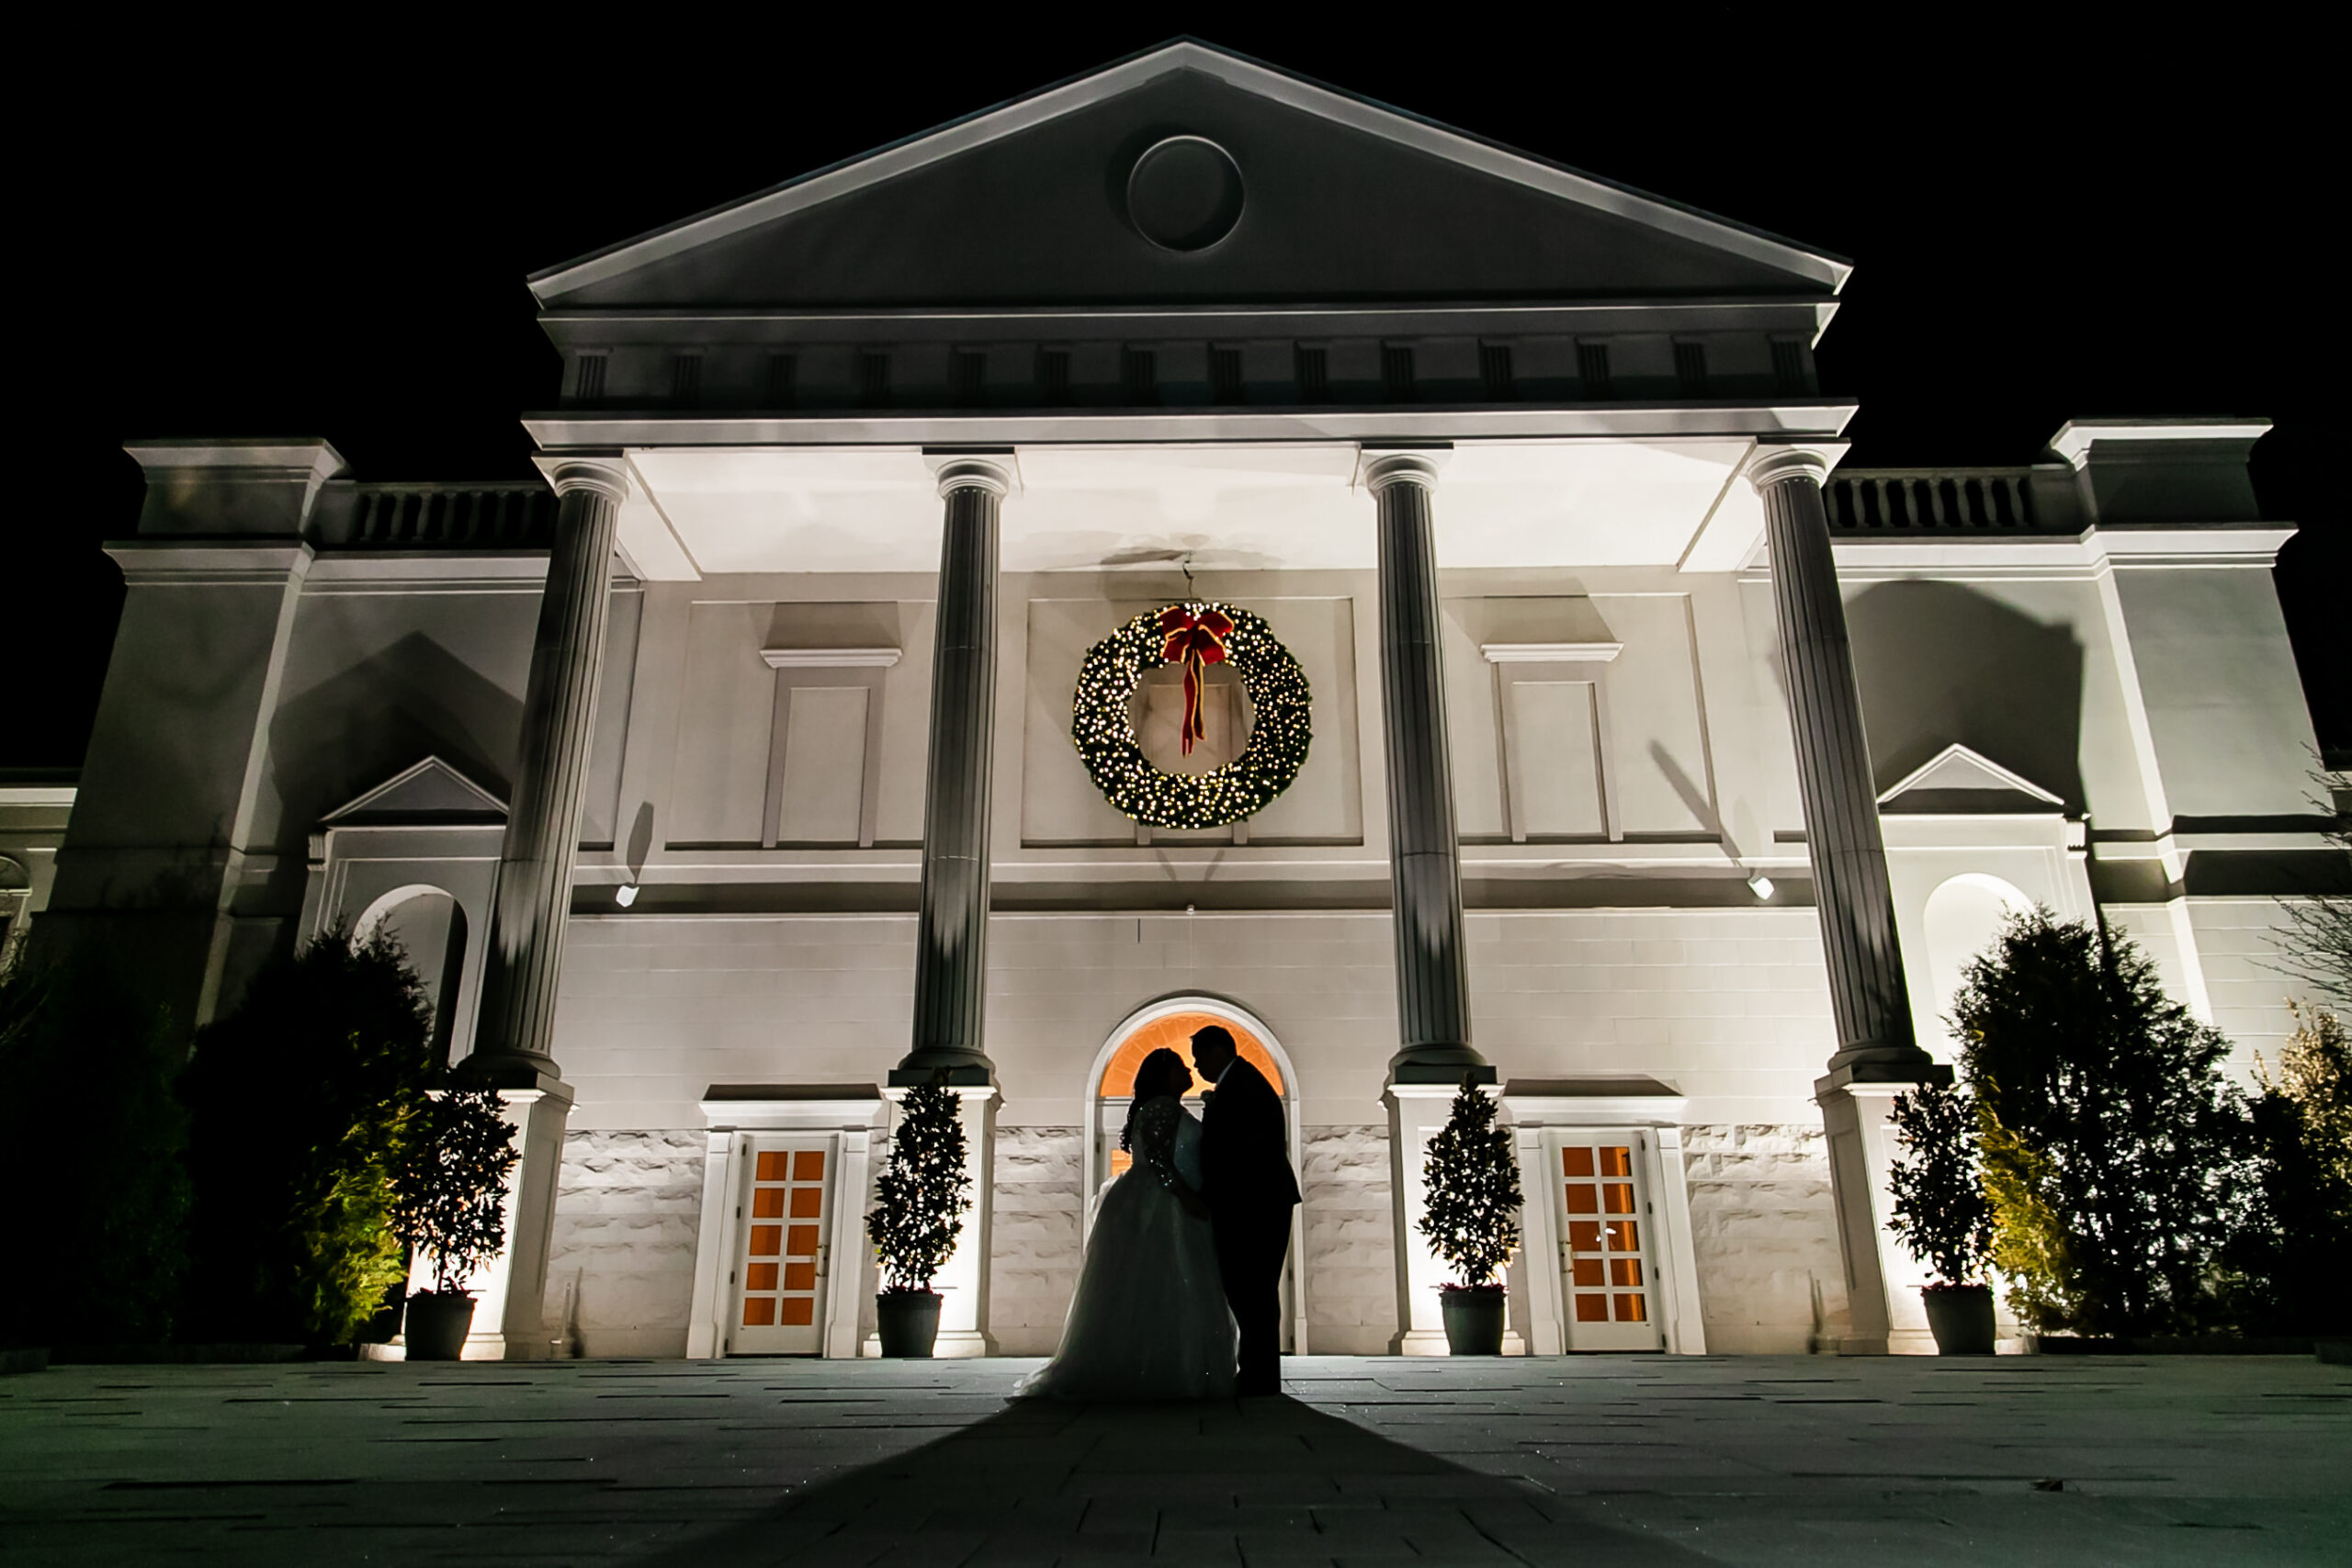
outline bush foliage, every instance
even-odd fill
[[[893,1291],[928,1291],[933,1276],[952,1257],[971,1201],[966,1137],[956,1096],[938,1075],[932,1081],[908,1089],[888,1161],[877,1180],[877,1204],[866,1217],[866,1230]]]
[[[45,1346],[162,1341],[174,1336],[187,1260],[187,1179],[182,1161],[187,1122],[174,1089],[186,1057],[185,1037],[165,1010],[145,998],[125,968],[101,953],[85,952],[43,966],[21,960],[0,976],[0,1190],[7,1193],[11,1280],[0,1295],[0,1342]]]
[[[390,1208],[394,1233],[433,1262],[435,1294],[463,1294],[465,1278],[493,1259],[506,1245],[505,1181],[519,1160],[514,1127],[505,1119],[502,1097],[492,1089],[459,1086],[435,1095],[415,1113],[390,1174]]]
[[[384,934],[361,942],[336,929],[261,970],[233,1013],[200,1032],[183,1086],[194,1119],[189,1160],[195,1189],[195,1291],[189,1301],[209,1338],[349,1342],[405,1276],[406,1261],[391,1226],[390,1173],[437,1067],[427,995],[396,943]]]
[[[1986,1186],[1995,1214],[1994,1260],[2012,1282],[2011,1305],[2030,1326],[2094,1336],[2191,1332],[2215,1320],[2223,1255],[2253,1184],[2243,1149],[2244,1115],[2219,1070],[2228,1042],[2163,995],[2152,964],[2128,942],[2039,908],[2011,916],[1992,949],[1969,964],[1952,1009],[1979,1113]]]
[[[2274,1080],[2267,1064],[2256,1061],[2262,1091],[2249,1108],[2250,1141],[2260,1169],[2260,1201],[2231,1254],[2240,1277],[2240,1315],[2249,1331],[2289,1336],[2339,1329],[2345,1325],[2344,1259],[2352,1253],[2352,1033],[2333,1011],[2298,1010],[2298,1029],[2289,1037]]]
[[[1418,1227],[1439,1257],[1456,1271],[1462,1289],[1491,1287],[1518,1248],[1523,1197],[1510,1133],[1495,1126],[1496,1103],[1466,1076],[1451,1107],[1448,1122],[1430,1142],[1424,1167],[1426,1209]]]
[[[1977,1148],[1977,1110],[1965,1089],[1928,1085],[1894,1097],[1889,1119],[1903,1154],[1889,1168],[1894,1210],[1888,1224],[1917,1260],[1928,1264],[1942,1285],[1981,1284],[1992,1247],[1993,1208],[1986,1195]]]

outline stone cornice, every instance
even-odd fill
[[[525,429],[548,453],[588,447],[814,446],[964,446],[1219,441],[1316,442],[1351,439],[1381,442],[1587,438],[1602,439],[1788,435],[1831,441],[1858,410],[1855,403],[1830,401],[1773,403],[1692,401],[1429,408],[1406,405],[1119,410],[839,412],[740,413],[673,413],[652,411],[560,411],[525,415]]]
[[[134,539],[111,541],[102,547],[121,570],[127,583],[133,586],[280,586],[307,578],[315,556],[308,543]]]

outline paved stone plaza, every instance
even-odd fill
[[[1035,1361],[621,1363],[63,1368],[0,1381],[0,1562],[34,1563],[633,1563],[720,1568],[729,1564],[1454,1563],[2083,1563],[2346,1562],[2352,1552],[2352,1372],[2306,1359],[1626,1359],[1478,1362],[1313,1358],[1286,1361],[1291,1398],[1204,1407],[1007,1406],[1003,1396]]]

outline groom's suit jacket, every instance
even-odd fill
[[[1236,1060],[1221,1078],[1202,1119],[1202,1156],[1206,1198],[1213,1211],[1288,1208],[1300,1202],[1300,1191],[1287,1156],[1288,1133],[1281,1100],[1263,1076],[1246,1060]]]

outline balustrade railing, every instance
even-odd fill
[[[549,542],[556,513],[556,498],[544,482],[534,480],[480,485],[360,484],[345,526],[332,531],[329,543],[351,548],[455,548],[542,547]]]
[[[2031,533],[2046,531],[2033,498],[2030,468],[1973,468],[1931,469],[1842,470],[1834,474],[1825,488],[1825,502],[1832,530],[1842,532],[1917,531],[1922,532],[1997,531]]]

